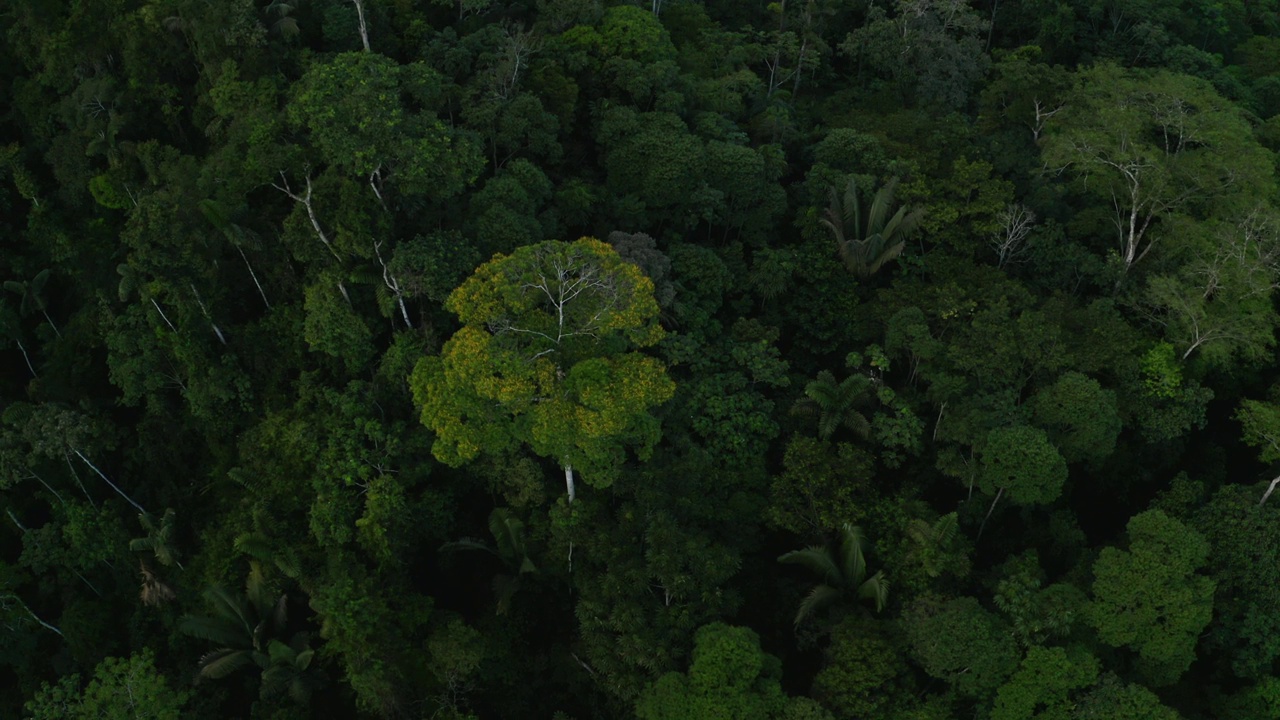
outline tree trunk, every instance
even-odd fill
[[[244,261],[253,281],[261,296],[267,309],[270,311],[271,307],[266,295],[246,255],[241,247],[237,245],[237,249],[241,255]]]
[[[1259,502],[1259,506],[1263,505],[1280,483],[1280,476],[1279,476],[1272,480],[1268,488]]]
[[[366,21],[363,4],[363,0],[352,0],[357,10],[358,16],[359,30],[363,45],[364,52],[371,52]]]
[[[55,332],[56,336],[60,338],[62,337],[59,329],[45,309],[41,308],[41,311],[46,320],[50,325]]]
[[[124,492],[104,474],[77,449],[72,448],[72,451],[122,497],[140,512],[150,515],[145,509]]]
[[[43,627],[53,632],[62,637],[63,633],[56,627],[44,621],[38,616],[14,593],[9,593],[6,597],[11,598],[19,604],[27,613],[34,620]]]
[[[985,525],[989,519],[1003,493],[1004,488],[1001,488],[998,492],[981,524],[976,539],[980,539],[985,527]]]
[[[172,331],[176,333],[176,329],[172,323],[169,320],[157,302],[153,297],[150,301],[151,301],[153,305],[160,315],[166,324]]]
[[[15,341],[20,350],[33,377],[38,378],[38,375],[32,364],[26,349],[20,341]]]
[[[566,487],[568,496],[568,501],[570,505],[574,502],[576,496],[575,489],[574,469],[567,462],[564,466]]]

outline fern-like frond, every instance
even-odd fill
[[[810,617],[819,610],[835,602],[842,594],[839,589],[826,584],[821,584],[814,587],[801,603],[793,623],[798,626],[806,619]]]
[[[215,616],[239,625],[244,628],[246,634],[250,634],[253,623],[243,602],[225,589],[219,586],[207,588],[202,595],[208,605],[214,612]]]
[[[217,644],[242,649],[251,647],[252,643],[250,638],[239,624],[225,619],[186,615],[178,620],[177,628],[181,633]]]
[[[221,648],[204,655],[199,661],[199,673],[201,677],[215,680],[225,678],[240,669],[252,663],[250,651],[227,648]]]
[[[941,517],[934,525],[932,530],[934,541],[939,547],[944,547],[950,544],[954,539],[958,532],[958,517],[956,511]]]
[[[841,571],[836,561],[825,547],[818,546],[812,546],[803,550],[793,551],[783,555],[778,558],[779,563],[801,565],[807,568],[825,582],[836,583],[841,582]]]
[[[866,574],[865,545],[865,537],[861,528],[846,522],[842,527],[840,533],[839,557],[841,576],[845,585],[850,586],[858,584]]]
[[[876,612],[882,611],[887,601],[890,583],[884,576],[883,570],[878,572],[859,586],[858,597],[874,601]]]

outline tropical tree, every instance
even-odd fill
[[[180,553],[172,545],[175,530],[174,525],[175,511],[171,508],[167,508],[158,525],[153,516],[143,513],[138,514],[139,521],[146,533],[144,537],[137,538],[130,540],[130,549],[135,552],[143,552],[148,551],[153,552],[157,561],[166,566],[177,566],[180,570],[183,567],[179,559]]]
[[[198,669],[200,678],[222,679],[251,664],[259,667],[262,672],[260,694],[266,700],[286,693],[297,702],[305,703],[322,682],[322,676],[311,667],[314,651],[309,645],[308,633],[296,632],[286,643],[282,638],[287,630],[287,593],[276,594],[257,560],[252,562],[243,597],[216,585],[202,593],[211,615],[202,616],[184,615],[177,626],[182,633],[212,642],[220,646],[200,658]]]
[[[432,453],[444,463],[458,466],[485,452],[502,452],[523,441],[539,455],[555,458],[564,469],[569,503],[575,499],[575,467],[584,470],[590,483],[605,488],[618,475],[628,445],[646,459],[660,435],[660,423],[649,411],[672,397],[675,387],[661,362],[634,350],[656,344],[663,336],[651,279],[600,240],[584,238],[572,243],[549,241],[495,256],[451,294],[445,306],[458,315],[464,326],[444,345],[441,355],[421,358],[409,381],[424,424],[436,433]]]
[[[1177,681],[1196,658],[1196,646],[1202,632],[1212,619],[1215,581],[1198,573],[1208,559],[1210,545],[1201,534],[1159,510],[1150,510],[1134,516],[1127,525],[1129,547],[1126,551],[1111,546],[1103,549],[1094,565],[1093,602],[1086,607],[1085,618],[1096,628],[1100,641],[1114,647],[1128,647],[1137,652],[1139,670],[1154,684],[1169,685]]]
[[[37,720],[177,720],[188,715],[183,711],[191,692],[173,686],[155,666],[155,658],[151,650],[146,649],[127,658],[108,657],[96,666],[91,680],[83,688],[78,673],[62,677],[56,685],[44,684],[34,698],[26,704],[27,717]]]
[[[818,437],[825,442],[841,427],[847,428],[863,440],[870,435],[871,426],[866,416],[856,409],[868,403],[871,380],[864,375],[854,374],[837,383],[832,372],[823,369],[805,388],[805,395],[792,406],[792,413],[799,415],[816,416],[818,421]]]
[[[932,523],[920,518],[915,518],[907,525],[906,534],[911,543],[905,559],[921,567],[925,574],[931,578],[936,578],[945,572],[951,572],[962,576],[967,572],[969,564],[967,558],[957,552],[953,544],[958,536],[958,516],[956,512],[951,512]]]
[[[893,212],[899,180],[896,176],[877,191],[865,213],[859,196],[856,178],[851,178],[843,194],[833,187],[830,191],[831,201],[820,221],[832,234],[841,260],[849,271],[861,278],[868,278],[901,254],[907,241],[918,232],[924,213],[923,209],[903,205]]]
[[[524,534],[524,524],[504,508],[495,508],[490,515],[489,528],[494,540],[494,546],[478,540],[466,538],[448,543],[441,547],[441,551],[483,551],[491,554],[499,559],[510,572],[497,575],[493,578],[493,587],[497,603],[497,614],[504,614],[510,609],[511,599],[521,586],[521,578],[526,574],[539,572],[529,554]]]
[[[40,312],[53,330],[60,338],[61,333],[49,314],[44,289],[50,276],[50,270],[46,268],[38,273],[29,281],[8,280],[3,283],[5,289],[16,294],[21,297],[20,312],[24,317],[35,311]]]
[[[801,603],[794,621],[797,626],[820,609],[851,593],[855,593],[859,599],[872,601],[877,612],[883,609],[888,595],[889,583],[881,569],[868,578],[865,554],[866,539],[860,527],[845,522],[840,531],[838,543],[812,547],[787,553],[777,559],[781,563],[802,565],[820,577],[822,582],[815,586]]]

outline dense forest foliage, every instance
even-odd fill
[[[1269,499],[1280,460],[1275,290],[1280,286],[1280,1],[1243,0],[0,0],[0,716],[42,718],[592,718],[786,720],[1280,720],[1280,497]]]

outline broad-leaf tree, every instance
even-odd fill
[[[1241,109],[1222,98],[1206,81],[1166,71],[1151,74],[1104,64],[1081,72],[1077,91],[1068,98],[1066,106],[1047,122],[1042,141],[1045,168],[1077,178],[1088,196],[1111,209],[1117,241],[1115,248],[1121,269],[1126,273],[1172,233],[1166,224],[1176,216],[1203,215],[1240,206],[1232,200],[1263,192],[1271,183],[1270,155],[1257,143]]]
[[[661,362],[636,350],[656,344],[663,336],[651,281],[635,266],[621,259],[608,244],[585,237],[575,242],[548,241],[494,257],[450,295],[445,307],[458,315],[463,326],[445,345],[440,355],[420,359],[410,381],[423,423],[437,433],[432,453],[444,463],[458,466],[485,452],[499,452],[524,442],[537,454],[554,459],[564,468],[569,502],[575,498],[575,469],[581,469],[593,486],[608,487],[619,472],[628,445],[645,458],[659,438],[660,424],[650,411],[672,397],[675,387]]]
[[[1200,633],[1211,621],[1215,581],[1196,573],[1207,561],[1210,546],[1199,533],[1159,510],[1149,510],[1133,517],[1127,525],[1128,551],[1111,547],[1103,549],[1094,565],[1093,602],[1086,610],[1086,618],[1097,630],[1099,639],[1110,646],[1131,648],[1138,654],[1138,667],[1152,683],[1166,685],[1176,682],[1196,658],[1195,649]]]

